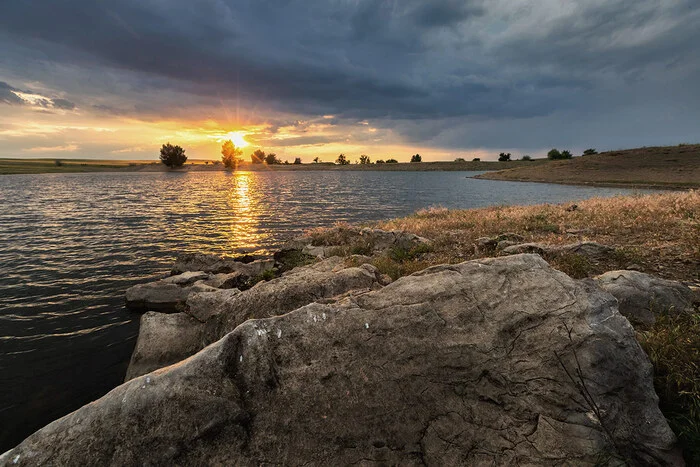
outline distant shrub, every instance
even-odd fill
[[[499,159],[497,160],[501,162],[510,161],[511,159],[511,153],[506,153],[502,152],[499,155]]]
[[[279,164],[282,162],[277,158],[276,153],[270,153],[265,156],[265,163],[269,165]]]
[[[556,160],[571,159],[572,155],[570,151],[566,150],[560,152],[558,149],[554,148],[549,151],[547,155],[548,159],[552,160]]]
[[[54,162],[55,166],[59,167],[63,166],[63,162],[59,159],[56,159]]]
[[[321,162],[320,158],[319,157],[315,157],[313,160],[313,162],[317,164]]]
[[[183,148],[177,145],[173,145],[169,143],[163,144],[160,150],[160,159],[163,164],[170,168],[180,167],[187,161],[187,157]]]
[[[410,162],[413,163],[417,163],[422,162],[422,157],[418,154],[416,154],[412,156]]]
[[[359,156],[359,164],[364,164],[362,165],[371,164],[371,160],[370,157],[364,154]]]
[[[465,159],[460,157],[461,158],[457,158],[453,161],[459,163],[463,163],[467,161]]]
[[[597,150],[594,148],[590,148],[585,150],[584,150],[582,155],[585,156],[589,155],[593,155],[598,154]]]
[[[255,164],[262,164],[265,160],[266,155],[265,152],[260,149],[256,149],[251,155],[251,162]]]
[[[478,162],[482,160],[478,157],[472,159],[473,162]]]
[[[238,165],[239,159],[242,154],[242,150],[236,147],[231,140],[223,142],[221,150],[222,158],[222,162],[226,168],[233,169]]]
[[[398,163],[398,161],[397,160],[392,158],[393,159],[388,159],[387,158],[386,163]]]
[[[376,161],[375,164],[384,164],[385,162],[384,160],[380,159]]]
[[[293,164],[295,165],[299,165],[302,164],[301,158],[297,157],[297,159],[296,157]]]
[[[522,156],[521,160],[524,161],[530,161],[532,160],[531,156],[527,155],[523,155],[525,156]]]
[[[336,160],[336,164],[342,165],[346,165],[350,164],[350,162],[345,155],[346,154],[341,153]]]

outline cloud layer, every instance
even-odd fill
[[[529,152],[553,146],[606,148],[697,141],[700,112],[700,8],[694,0],[590,0],[586,1],[478,0],[319,0],[161,1],[27,0],[4,4],[0,22],[0,114],[34,118],[26,107],[71,113],[98,121],[133,119],[152,122],[167,120],[198,122],[215,121],[220,127],[256,126],[252,139],[267,145],[302,146],[346,143],[364,148],[410,146],[434,149],[442,154],[507,149]],[[35,147],[70,147],[73,141],[52,141]],[[47,102],[27,100],[30,95],[45,96]]]

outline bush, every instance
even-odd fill
[[[397,160],[392,158],[393,159],[388,159],[387,158],[386,163],[398,163],[398,161]]]
[[[457,158],[453,161],[459,163],[463,163],[467,161],[463,158]]]
[[[59,167],[63,166],[63,164],[61,160],[60,159],[56,159],[54,162],[55,166]]]
[[[279,164],[282,162],[277,158],[276,153],[270,153],[265,156],[265,163],[269,165]]]
[[[412,156],[410,162],[413,163],[417,163],[422,162],[422,157],[418,154],[416,154]]]
[[[593,155],[598,154],[597,150],[594,148],[590,148],[585,150],[584,150],[582,155],[585,156],[589,155]]]
[[[384,160],[380,159],[376,161],[375,164],[384,164],[385,162]]]
[[[187,156],[185,155],[185,151],[182,147],[175,145],[175,146],[168,143],[162,146],[160,150],[160,159],[163,164],[170,168],[174,168],[181,167],[187,160]]]
[[[228,140],[223,143],[221,151],[222,157],[222,162],[226,168],[235,169],[239,161],[239,159],[242,154],[242,150],[236,147],[231,140]]]
[[[571,159],[572,155],[570,151],[566,150],[560,152],[558,149],[554,148],[549,151],[547,155],[548,159],[552,160],[556,160]]]
[[[482,160],[478,157],[472,159],[473,162],[478,162]]]
[[[499,159],[497,160],[501,162],[510,161],[511,159],[511,153],[503,153],[503,152],[499,154]]]
[[[313,160],[313,162],[317,164],[321,162],[320,158],[319,157],[315,157]]]
[[[362,154],[359,158],[359,164],[364,164],[362,165],[371,164],[371,161],[369,156]]]
[[[265,160],[266,155],[265,152],[260,149],[257,149],[250,155],[252,163],[257,164],[262,164]]]
[[[523,161],[530,161],[532,160],[531,156],[527,155],[525,155],[520,159]]]
[[[341,153],[336,160],[336,164],[343,165],[347,165],[351,163],[343,153]]]
[[[297,159],[296,157],[293,164],[295,165],[299,165],[302,164],[301,158],[297,157]]]

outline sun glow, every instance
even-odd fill
[[[241,148],[246,147],[250,145],[245,139],[246,134],[240,130],[235,132],[230,132],[225,135],[221,138],[221,141],[231,140],[235,146]]]

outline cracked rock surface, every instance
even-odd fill
[[[651,378],[652,366],[634,338],[631,324],[617,311],[615,298],[590,283],[578,282],[553,269],[538,256],[525,254],[428,268],[375,291],[347,297],[331,304],[312,303],[280,316],[246,321],[188,360],[127,382],[97,401],[45,427],[0,458],[0,463],[35,464],[133,465],[146,463],[154,465],[366,464],[417,465],[598,465],[601,459],[635,465],[682,465],[674,437],[659,409]]]
[[[366,264],[356,267],[346,267],[342,258],[334,257],[312,265],[297,268],[276,279],[260,283],[248,290],[241,292],[237,289],[227,289],[188,294],[184,311],[173,318],[168,318],[158,313],[148,313],[141,318],[141,330],[127,372],[127,380],[154,370],[179,362],[219,339],[246,320],[252,318],[265,318],[282,314],[321,299],[325,299],[353,291],[363,291],[379,287],[384,280],[373,266]]]

